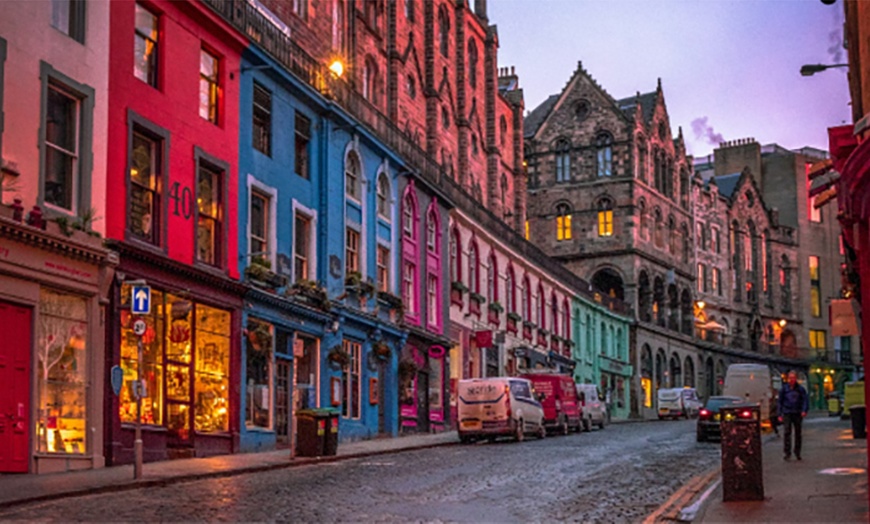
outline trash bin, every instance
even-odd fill
[[[866,406],[862,405],[854,405],[849,407],[853,439],[864,439],[867,437],[866,424]]]
[[[757,404],[748,404],[720,408],[721,422],[721,469],[723,492],[723,501],[757,501],[764,500],[761,437],[761,409]]]
[[[296,411],[297,423],[297,437],[296,452],[297,456],[310,457],[322,456],[325,454],[326,434],[326,426],[329,419],[329,414],[320,409],[305,409]]]
[[[338,410],[332,409],[321,410],[328,413],[324,447],[324,455],[333,456],[337,454],[339,427],[339,414]]]

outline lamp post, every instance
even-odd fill
[[[828,65],[820,64],[808,64],[801,67],[800,72],[802,76],[811,76],[817,73],[831,68],[848,67],[848,64],[832,64]]]

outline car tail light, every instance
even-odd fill
[[[709,410],[705,409],[701,409],[699,412],[699,418],[704,419],[706,419],[710,417],[711,413]]]
[[[747,410],[745,410],[740,413],[740,417],[743,418],[751,418],[752,416],[751,412]]]

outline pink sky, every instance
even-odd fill
[[[810,146],[827,149],[827,127],[851,122],[846,68],[828,70],[806,78],[798,72],[803,64],[845,63],[846,53],[841,44],[843,16],[842,0],[829,7],[816,0],[711,0],[702,2],[683,0],[489,0],[489,20],[498,26],[500,42],[499,66],[516,66],[528,111],[562,89],[579,61],[608,92],[616,99],[654,90],[657,78],[661,76],[673,131],[682,126],[690,154],[699,156],[711,153],[718,135],[727,140],[753,137],[763,144],[774,142],[788,148]]]

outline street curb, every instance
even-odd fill
[[[312,465],[338,462],[351,459],[362,458],[443,447],[460,445],[459,441],[438,443],[385,450],[369,451],[352,454],[295,459],[291,462],[252,466],[229,470],[190,474],[161,478],[127,481],[122,483],[95,487],[74,489],[48,494],[33,496],[0,503],[0,511],[26,504],[97,494],[111,493],[151,487],[163,487],[174,484],[214,478],[221,478]]]
[[[663,503],[651,513],[643,519],[643,524],[649,524],[661,522],[666,522],[679,521],[681,510],[712,484],[719,475],[720,471],[720,465],[716,465],[691,478],[681,486]]]

